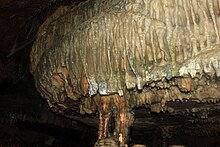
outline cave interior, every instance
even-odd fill
[[[75,146],[93,146],[97,140],[98,122],[98,114],[82,116],[77,116],[75,120],[53,113],[45,101],[36,90],[33,76],[30,72],[29,65],[29,59],[30,51],[36,36],[39,27],[57,8],[63,5],[76,5],[83,0],[37,0],[2,0],[0,3],[0,90],[0,146]],[[199,103],[193,101],[185,100],[181,101],[169,102],[168,105],[176,111],[175,115],[168,112],[151,112],[147,106],[142,106],[133,110],[135,118],[134,124],[130,129],[130,144],[143,144],[150,147],[167,147],[173,145],[183,145],[189,147],[220,147],[220,116],[219,101],[214,101]],[[193,112],[189,110],[198,110]]]

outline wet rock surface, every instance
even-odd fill
[[[99,112],[99,127],[98,140],[106,139],[110,136],[109,129],[110,121],[112,117],[115,125],[113,133],[115,138],[119,141],[121,146],[124,146],[128,140],[129,128],[134,123],[134,118],[132,110],[142,106],[150,109],[150,112],[169,112],[170,114],[193,115],[201,119],[205,119],[211,114],[213,110],[218,109],[218,104],[220,95],[219,90],[219,56],[220,52],[219,35],[219,19],[218,2],[214,1],[184,1],[178,0],[173,3],[167,0],[161,1],[148,0],[140,1],[99,0],[95,1],[88,1],[77,6],[65,6],[61,7],[50,17],[45,22],[40,28],[31,53],[31,71],[35,78],[36,86],[42,97],[46,99],[51,110],[57,113],[73,118],[78,114],[84,115],[87,114],[92,115]],[[192,106],[196,103],[207,103],[212,103],[206,107],[202,107]],[[182,109],[172,105],[172,103],[187,102],[185,106],[181,105]]]
[[[82,14],[76,19],[79,24],[91,16],[90,20],[79,26],[79,30],[74,32],[76,36],[81,35],[82,42],[74,46],[84,46],[84,50],[97,48],[104,46],[99,54],[105,55],[100,61],[107,66],[95,65],[96,61],[92,58],[87,60],[89,76],[94,70],[94,66],[101,67],[101,78],[94,76],[88,77],[84,72],[80,76],[82,97],[77,98],[78,94],[72,92],[72,86],[66,88],[67,98],[59,97],[57,102],[51,97],[53,108],[44,102],[34,88],[33,79],[28,79],[29,51],[38,29],[42,22],[61,5],[71,11],[74,6],[66,6],[75,1],[64,0],[60,1],[54,0],[35,1],[31,0],[5,0],[0,2],[0,78],[0,146],[93,146],[98,137],[97,131],[100,117],[103,122],[110,121],[101,125],[100,134],[106,137],[106,130],[109,123],[109,136],[111,137],[97,141],[101,143],[118,143],[113,135],[115,126],[115,120],[109,116],[117,117],[124,114],[124,109],[119,113],[111,113],[120,110],[116,97],[113,101],[108,101],[109,97],[92,99],[85,93],[110,93],[122,85],[115,83],[122,77],[116,77],[120,72],[112,73],[113,78],[108,80],[106,75],[111,70],[111,66],[117,62],[110,63],[105,59],[107,52],[105,45],[111,39],[119,36],[118,42],[112,42],[110,55],[114,55],[114,52],[122,51],[121,46],[127,44],[120,41],[126,39],[133,42],[125,48],[129,51],[128,58],[131,62],[127,69],[131,67],[137,71],[129,70],[126,78],[121,80],[127,81],[126,85],[129,91],[129,95],[119,90],[120,95],[125,94],[129,97],[131,109],[135,118],[132,126],[128,142],[131,146],[141,144],[147,146],[166,147],[174,145],[183,145],[189,147],[220,147],[219,136],[219,93],[218,46],[219,2],[214,0],[196,1],[192,0],[185,3],[181,1],[158,1],[154,0],[142,1],[111,1],[93,7],[89,3],[80,10],[76,10],[78,14]],[[63,40],[58,39],[63,37],[62,31],[69,31],[64,24],[54,30],[61,33],[56,35],[51,35],[52,30],[48,30],[48,36],[52,41],[54,36],[59,38],[51,43],[62,46]],[[62,75],[66,73],[65,67],[61,74],[55,70],[52,79],[40,84],[44,85],[51,80],[56,87],[66,82]],[[110,26],[108,34],[101,34],[108,26],[113,24],[120,20],[119,25],[125,24],[125,28]],[[60,11],[59,9],[53,25],[60,25]],[[97,42],[99,36],[103,37],[110,36],[106,42]],[[91,38],[84,33],[87,31],[98,35]],[[57,65],[58,55],[55,60],[48,59],[53,65]],[[139,56],[145,51],[141,49],[147,44],[145,56]],[[119,57],[110,56],[110,60],[118,61]],[[97,18],[93,18],[101,11],[107,10]],[[85,55],[91,58],[90,54],[96,54],[93,50]],[[120,36],[126,30],[129,37]],[[70,36],[66,35],[67,48],[72,48],[67,44]],[[145,26],[147,22],[151,22],[149,30]],[[120,14],[130,12],[125,18]],[[140,13],[148,17],[145,21]],[[102,117],[98,116],[98,111],[103,113]],[[175,70],[169,71],[176,66],[177,75]],[[46,29],[50,23],[41,28]],[[65,119],[64,115],[73,119]],[[87,26],[94,27],[84,30]],[[141,62],[145,57],[147,62]],[[39,66],[45,71],[46,67]],[[164,12],[166,6],[170,8]],[[138,31],[139,26],[144,29]],[[118,11],[107,15],[103,14]],[[167,78],[174,75],[178,77]],[[27,84],[20,82],[26,80]],[[148,11],[143,11],[145,6]],[[126,23],[126,19],[132,20]],[[171,63],[168,67],[165,63]],[[107,82],[113,82],[106,86]],[[115,2],[116,6],[110,5]],[[46,39],[38,42],[43,43]],[[151,18],[157,20],[152,22]],[[42,53],[48,49],[44,48]],[[91,84],[87,83],[89,78]],[[182,28],[185,31],[179,32]],[[143,30],[148,32],[143,34]],[[65,18],[62,23],[65,24]],[[164,47],[166,52],[162,51]],[[58,54],[54,52],[53,56]]]
[[[145,104],[159,103],[151,111],[161,111],[167,101],[180,101],[191,99],[202,103],[208,99],[213,102],[218,101],[219,94],[218,85],[218,52],[219,39],[218,26],[218,15],[215,8],[217,4],[213,1],[205,3],[202,1],[196,2],[192,0],[192,7],[189,2],[183,3],[180,0],[173,4],[166,1],[161,2],[147,1],[143,1],[143,5],[141,8],[141,2],[136,2],[128,1],[124,2],[115,0],[107,2],[103,0],[103,3],[96,1],[83,3],[75,7],[62,7],[55,12],[40,28],[36,42],[34,44],[31,55],[31,70],[36,78],[36,85],[42,96],[46,98],[51,108],[65,109],[78,107],[81,114],[88,113],[93,113],[97,111],[97,106],[102,95],[117,95],[121,96],[126,95],[129,104],[131,108]],[[173,12],[180,10],[180,18]],[[198,33],[202,34],[207,38],[200,39]],[[159,6],[156,9],[153,4]],[[208,25],[212,27],[208,31]],[[167,40],[164,42],[159,42],[162,40]],[[155,54],[160,55],[160,57],[155,56]],[[184,39],[182,36],[189,37]],[[170,16],[165,13],[171,13]],[[210,17],[210,20],[204,16]],[[200,28],[198,31],[194,28]]]

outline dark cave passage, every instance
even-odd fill
[[[0,141],[0,145],[3,146],[9,146],[14,144],[14,146],[40,147],[49,146],[62,147],[66,147],[66,146],[70,147],[74,146],[75,147],[92,146],[95,142],[97,137],[96,136],[96,129],[91,129],[79,130],[62,128],[50,126],[44,126],[46,125],[24,122],[19,122],[15,124],[16,126],[1,125],[1,130],[5,130],[5,132],[1,134]],[[4,129],[7,128],[7,130]]]
[[[36,123],[17,121],[13,126],[11,125],[1,124],[0,127],[1,132],[0,135],[0,147],[60,147],[92,147],[95,143],[97,139],[97,129],[92,127],[81,130],[63,128],[55,126],[39,124],[40,123]],[[131,134],[130,145],[135,144],[143,144],[148,146],[146,147],[168,147],[172,145],[184,145],[187,147],[220,147],[220,136],[192,136],[188,135],[178,134],[169,138],[162,138],[161,135],[157,129],[152,130],[148,129],[148,130],[144,129],[140,130],[133,128]]]

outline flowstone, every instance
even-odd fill
[[[218,1],[210,0],[191,0],[187,1],[177,0],[173,1],[167,0],[158,1],[154,0],[92,0],[82,3],[77,6],[67,6],[59,8],[40,28],[31,53],[31,71],[35,78],[36,86],[42,97],[46,99],[51,109],[56,112],[65,115],[71,110],[82,115],[87,114],[93,114],[99,111],[100,117],[98,140],[110,138],[109,131],[109,121],[113,116],[115,124],[114,136],[121,146],[125,146],[128,139],[129,129],[133,122],[132,109],[144,105],[150,107],[151,111],[155,112],[168,111],[171,113],[175,111],[170,109],[165,105],[169,101],[179,101],[192,100],[198,102],[205,102],[209,100],[216,102],[220,96],[220,85],[219,81],[220,71],[219,60],[220,62],[219,15],[220,13]]]

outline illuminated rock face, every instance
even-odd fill
[[[128,134],[128,127],[133,123],[133,117],[130,112],[132,108],[147,104],[153,112],[167,111],[174,112],[166,107],[166,101],[186,100],[191,99],[200,102],[205,102],[208,98],[214,102],[220,98],[220,82],[217,80],[220,75],[220,41],[219,36],[220,22],[219,18],[220,12],[218,0],[191,0],[187,1],[177,0],[173,1],[169,0],[93,0],[82,3],[78,7],[61,7],[42,25],[39,31],[31,53],[31,70],[35,77],[36,85],[42,97],[46,99],[52,110],[65,115],[67,108],[81,114],[89,113],[90,114],[99,111],[100,115],[99,134],[99,139],[103,139],[108,138],[108,126],[110,117],[113,115],[115,119],[115,136],[122,146],[125,144]]]

